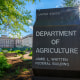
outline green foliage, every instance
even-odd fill
[[[28,51],[28,49],[27,47],[25,51]]]
[[[23,61],[27,61],[27,59],[23,59]]]
[[[17,57],[17,55],[13,56],[16,57]]]
[[[30,26],[31,24],[30,20],[31,22],[32,20],[32,16],[30,15],[31,11],[28,11],[25,6],[26,4],[24,3],[32,1],[30,2],[34,3],[36,1],[34,0],[0,0],[0,26],[3,26],[1,27],[0,28],[0,34],[4,33],[8,32],[7,33],[11,34],[11,36],[15,37],[16,34],[19,38],[21,34],[21,31],[27,32],[27,31],[24,27],[24,25]]]
[[[5,72],[5,71],[0,70],[0,77],[2,77]]]
[[[25,51],[19,51],[16,53],[24,55],[25,53]]]
[[[25,52],[26,51],[31,51],[33,49],[31,48],[26,48]]]
[[[32,65],[32,61],[28,63],[30,64],[28,65]]]
[[[25,51],[22,51],[24,56],[25,53],[26,55]]]
[[[0,52],[0,54],[3,54],[3,52]]]
[[[32,56],[32,50],[31,53],[30,52],[29,56]]]
[[[24,68],[23,67],[23,72],[26,71],[28,71],[28,69]]]
[[[3,75],[5,72],[5,70],[10,68],[11,66],[11,64],[8,64],[7,61],[6,57],[2,55],[0,55],[0,76],[4,76]]]
[[[4,55],[8,53],[8,50],[2,50],[2,51]]]
[[[15,50],[15,53],[19,54],[18,53],[22,51],[20,50]]]
[[[7,48],[3,48],[2,50],[7,50]]]
[[[12,53],[12,51],[8,51],[8,53]]]
[[[11,48],[3,48],[1,49],[3,50],[13,51],[17,50],[26,51],[24,50],[30,51],[30,48],[28,47],[23,47],[19,48],[15,47],[17,48],[12,48],[13,49],[11,50]],[[32,48],[31,49],[32,51]],[[0,52],[1,52],[1,51],[0,50]]]
[[[30,48],[30,52],[32,49],[33,48]]]
[[[9,51],[6,53],[17,53],[17,55],[21,55],[19,54],[24,55],[25,53],[25,51],[17,50],[13,51]]]
[[[64,7],[72,7],[77,6],[79,5],[74,3],[77,1],[71,0],[63,0],[64,3],[63,4]]]
[[[19,74],[20,72],[20,66],[18,66],[17,70],[16,68],[15,74]]]
[[[8,53],[15,53],[15,51],[8,51]]]
[[[5,56],[6,53],[8,53],[8,51],[5,47],[4,49],[3,47],[2,52]]]

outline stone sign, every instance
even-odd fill
[[[80,8],[78,7],[67,7],[65,8],[61,8],[47,9],[37,10],[36,13],[36,22],[34,26],[36,27],[39,26],[51,26],[55,25],[59,26],[64,25],[77,25],[75,24],[80,25],[80,19],[79,21],[80,16],[78,15],[80,15],[79,10],[80,12]]]
[[[71,7],[67,8],[61,8],[51,9],[37,10],[37,17],[36,22],[34,26],[33,39],[33,64],[32,64],[34,75],[41,76],[39,75],[43,76],[41,75],[50,76],[72,76],[72,74],[75,75],[75,72],[80,71],[80,28],[79,11],[79,7]]]

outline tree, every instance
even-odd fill
[[[70,7],[79,6],[80,4],[78,0],[63,0],[64,3],[63,4],[64,7]]]
[[[30,2],[31,1],[32,3],[32,5],[35,1],[36,0],[0,0],[0,34],[3,34],[1,33],[6,32],[12,35],[15,35],[20,34],[21,36],[21,31],[27,32],[26,31],[24,27],[24,25],[30,26],[28,25],[32,24],[30,22],[31,19],[32,21],[32,16],[30,14],[30,10],[29,12],[26,8],[25,10],[25,4],[26,2]]]

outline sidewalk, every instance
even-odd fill
[[[25,59],[32,59],[32,56],[29,56],[30,53],[26,53],[28,54],[24,54],[23,57]],[[20,56],[16,57],[7,57],[7,59],[20,59],[22,57]]]
[[[32,59],[32,56],[29,56],[30,53],[26,53],[28,54],[24,54],[23,57],[25,59]]]

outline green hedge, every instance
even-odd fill
[[[0,52],[0,54],[3,54],[3,52]]]
[[[11,67],[11,64],[8,64],[7,61],[6,57],[4,55],[0,55],[0,76],[4,76],[2,75],[6,72],[4,71],[8,69]]]
[[[31,51],[32,49],[33,48],[25,47],[19,48],[15,47],[17,48],[2,48],[2,50],[14,51],[16,50],[27,51]]]
[[[32,56],[32,50],[31,53],[30,52],[29,56]]]

